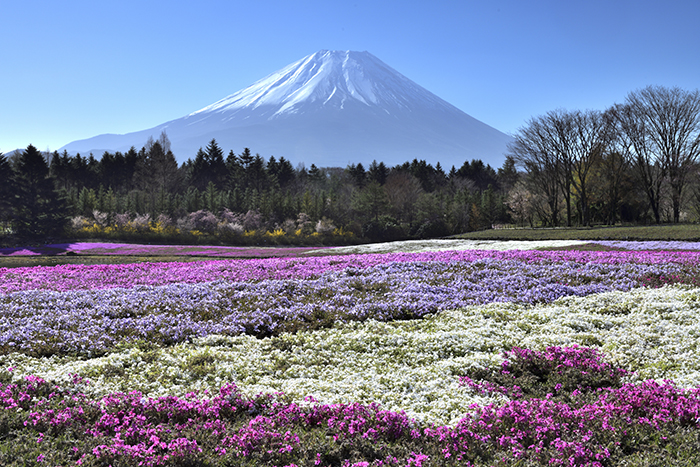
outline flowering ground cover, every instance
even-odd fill
[[[172,284],[212,282],[217,280],[232,281],[248,281],[298,279],[309,279],[325,274],[350,269],[364,269],[383,264],[439,262],[448,263],[472,263],[478,261],[516,261],[526,264],[607,264],[624,266],[628,264],[657,265],[675,265],[689,271],[700,266],[700,252],[633,251],[537,251],[513,250],[503,251],[465,250],[415,253],[365,254],[300,258],[272,258],[245,260],[214,260],[191,262],[81,265],[66,264],[52,267],[0,268],[0,293],[5,294],[14,292],[40,289],[60,291],[118,288],[130,288],[141,285],[155,286]]]
[[[0,464],[9,465],[402,465],[694,465],[700,447],[700,363],[697,354],[700,331],[700,289],[684,278],[697,277],[697,252],[462,251],[338,256],[306,258],[214,261],[121,267],[31,268],[0,271],[1,366],[11,371],[0,372]]]
[[[114,394],[95,401],[80,393],[55,386],[33,376],[17,384],[3,384],[0,418],[9,434],[24,433],[30,442],[16,445],[11,452],[0,452],[0,461],[23,463],[30,459],[51,465],[289,465],[397,466],[430,465],[526,465],[619,465],[620,461],[654,462],[696,459],[700,452],[697,426],[700,415],[700,395],[698,390],[682,390],[669,383],[624,384],[619,379],[626,371],[602,362],[594,350],[576,348],[549,348],[537,353],[515,348],[501,368],[488,375],[506,385],[474,384],[469,377],[463,378],[463,386],[478,386],[478,390],[518,393],[506,404],[479,407],[453,427],[421,424],[402,413],[389,412],[374,404],[299,405],[274,396],[243,397],[234,384],[222,387],[213,397],[201,398],[192,393],[184,397],[145,398],[138,392]],[[654,449],[655,445],[679,448],[677,452]],[[533,375],[543,378],[542,384],[531,384]],[[579,383],[571,389],[555,381]],[[543,388],[552,390],[542,398],[536,396]],[[665,440],[654,444],[654,438]]]
[[[593,243],[609,247],[627,250],[700,250],[700,242],[680,241],[627,241],[617,240],[601,241],[591,241],[587,243]]]
[[[287,257],[301,255],[310,251],[322,250],[317,247],[241,247],[219,246],[181,245],[154,245],[111,243],[77,242],[75,243],[51,244],[33,247],[0,248],[0,257],[7,256],[29,256],[74,254],[83,255],[111,255],[134,256],[197,256],[220,257]]]
[[[311,258],[303,260],[264,260],[194,263],[75,267],[15,269],[1,277],[7,280],[0,287],[13,291],[0,297],[0,352],[16,351],[39,356],[58,354],[101,355],[123,342],[143,340],[169,345],[213,334],[228,335],[248,334],[263,337],[305,329],[314,329],[348,321],[414,319],[441,311],[494,302],[546,303],[568,295],[582,296],[613,290],[627,290],[641,285],[644,278],[678,276],[694,269],[698,256],[627,253],[623,262],[620,254],[574,254],[570,252],[533,252],[453,252]],[[155,284],[134,287],[100,288],[123,283],[138,284],[139,278]],[[222,276],[228,278],[209,283],[202,280]]]
[[[590,243],[578,240],[566,240],[526,241],[511,240],[507,241],[495,240],[440,239],[416,240],[399,241],[338,247],[327,250],[318,250],[318,254],[357,254],[380,253],[392,253],[401,252],[414,253],[444,251],[479,250],[526,250],[573,247],[581,246]]]
[[[589,247],[594,244],[608,249],[621,250],[655,250],[700,251],[700,242],[694,241],[672,241],[668,240],[650,241],[598,240],[514,240],[462,239],[441,239],[439,240],[413,240],[339,247],[326,250],[319,250],[314,253],[321,254],[356,254],[379,253],[445,251],[468,250],[522,250],[545,249],[571,249],[575,250]]]

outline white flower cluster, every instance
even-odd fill
[[[282,392],[300,404],[308,395],[323,403],[380,402],[385,409],[405,412],[412,417],[440,424],[454,423],[474,404],[496,402],[459,385],[459,377],[471,368],[498,365],[502,360],[502,352],[516,346],[542,350],[549,345],[566,346],[577,344],[601,349],[609,361],[634,372],[633,380],[672,379],[680,386],[692,387],[700,385],[700,361],[697,357],[700,338],[700,289],[686,286],[673,286],[656,289],[638,289],[628,292],[613,292],[583,297],[566,297],[549,304],[537,305],[497,303],[444,312],[425,319],[408,321],[350,323],[325,330],[287,334],[274,338],[208,336],[191,343],[165,348],[140,349],[133,346],[100,358],[84,360],[68,357],[32,358],[17,353],[0,357],[1,364],[11,368],[16,378],[31,374],[59,381],[71,381],[73,373],[91,380],[81,390],[96,395],[112,392],[142,391],[146,396],[181,395],[194,390],[213,390],[232,381],[249,395],[265,392]]]
[[[591,242],[576,240],[558,240],[524,241],[508,240],[510,241],[491,240],[443,239],[432,239],[430,240],[414,240],[367,244],[310,251],[305,254],[371,254],[396,253],[400,252],[413,253],[440,251],[488,250],[532,250],[548,248],[560,248],[584,245]]]

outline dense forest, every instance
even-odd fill
[[[515,136],[502,167],[496,169],[476,159],[448,169],[417,159],[391,168],[376,160],[366,167],[359,163],[340,168],[294,166],[283,157],[255,155],[246,147],[239,154],[228,148],[228,154],[213,139],[182,165],[178,165],[166,133],[126,152],[106,152],[100,157],[40,152],[33,145],[9,155],[0,155],[0,231],[4,244],[30,239],[81,237],[133,240],[157,238],[162,241],[214,241],[230,243],[335,243],[437,237],[475,230],[517,225],[535,227],[546,226],[697,221],[700,211],[698,160],[700,153],[700,95],[675,88],[650,87],[629,94],[627,101],[604,111],[553,111],[528,121]]]
[[[213,139],[192,158],[179,166],[171,151],[167,135],[163,132],[157,140],[150,140],[139,150],[133,148],[127,152],[105,153],[100,157],[41,152],[32,146],[11,156],[2,156],[2,209],[5,232],[29,238],[48,234],[56,236],[67,230],[102,233],[111,225],[110,236],[161,229],[221,236],[233,240],[246,234],[253,237],[272,232],[290,237],[307,237],[314,234],[318,242],[326,235],[343,233],[335,240],[362,239],[377,240],[432,237],[489,227],[493,224],[511,222],[504,199],[518,176],[512,159],[498,171],[476,159],[446,173],[441,166],[417,160],[390,168],[381,162],[373,162],[366,168],[360,163],[343,168],[295,167],[283,157],[263,157],[245,148],[239,155],[230,150],[227,156]],[[41,191],[32,188],[25,194],[23,190],[35,185],[42,187]]]

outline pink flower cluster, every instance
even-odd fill
[[[287,257],[299,255],[312,250],[326,249],[331,247],[247,247],[222,246],[178,245],[154,245],[84,242],[75,243],[51,244],[34,247],[14,248],[0,248],[0,256],[25,256],[62,255],[68,253],[86,255],[152,256],[203,256],[226,257]]]
[[[466,262],[512,260],[538,264],[547,263],[613,264],[617,265],[634,264],[665,265],[671,262],[686,267],[694,267],[700,265],[700,252],[628,251],[524,251],[516,250],[502,251],[468,250],[458,251],[353,255],[300,258],[274,258],[243,260],[214,260],[197,262],[149,263],[95,265],[62,265],[51,267],[0,268],[0,293],[7,294],[12,292],[39,289],[63,291],[93,289],[130,288],[140,285],[165,285],[179,283],[199,283],[219,280],[232,281],[252,281],[314,278],[328,272],[354,268],[364,269],[383,264],[397,262]]]
[[[630,441],[627,437],[635,432],[638,426],[645,425],[655,431],[672,424],[700,429],[700,388],[689,390],[678,389],[670,380],[660,384],[650,380],[638,385],[629,384],[617,389],[601,390],[596,401],[578,406],[545,398],[539,399],[514,400],[502,406],[473,407],[476,413],[466,416],[455,428],[441,427],[425,430],[425,435],[437,437],[445,443],[444,456],[455,456],[459,459],[467,459],[471,456],[474,445],[491,445],[516,459],[529,458],[544,461],[546,456],[549,465],[587,465],[601,467],[606,464],[600,462],[612,456],[611,451]]]
[[[225,386],[214,396],[191,393],[184,397],[145,398],[138,392],[111,395],[94,401],[72,389],[61,389],[35,377],[28,377],[23,383],[0,385],[0,409],[22,415],[25,429],[36,433],[38,443],[43,445],[68,429],[85,437],[68,456],[78,464],[89,459],[128,465],[165,465],[178,459],[181,464],[195,463],[205,456],[232,459],[249,459],[277,465],[311,465],[329,465],[324,453],[315,451],[320,445],[335,446],[385,446],[365,462],[351,464],[346,458],[343,465],[421,465],[432,460],[455,462],[465,466],[478,459],[482,461],[510,459],[514,464],[525,460],[543,465],[604,466],[607,460],[619,457],[640,439],[671,432],[675,429],[700,429],[700,389],[684,390],[667,381],[661,384],[650,380],[638,385],[624,384],[617,388],[603,388],[585,397],[577,390],[568,395],[568,401],[555,399],[551,394],[544,398],[516,399],[502,405],[473,406],[470,413],[455,426],[424,426],[404,414],[382,410],[380,406],[355,404],[322,405],[310,399],[304,406],[286,402],[282,394],[263,395],[250,399],[244,398],[233,384]],[[618,370],[601,362],[599,354],[589,349],[562,348],[535,355],[524,349],[517,349],[509,355],[522,359],[551,357],[556,366],[606,372]],[[391,450],[392,446],[403,446],[404,457],[400,459]],[[508,372],[509,363],[500,370]]]

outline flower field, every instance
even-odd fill
[[[696,465],[700,455],[700,288],[698,284],[700,252],[624,248],[630,251],[443,250],[437,242],[437,251],[404,252],[198,261],[194,262],[85,265],[0,269],[0,447],[0,465],[354,466],[533,465],[600,466]]]
[[[68,254],[87,255],[153,256],[194,256],[225,257],[274,257],[283,256],[288,257],[303,254],[310,251],[320,249],[316,247],[242,247],[220,246],[176,245],[154,245],[111,243],[78,242],[74,243],[52,244],[29,248],[0,248],[0,257],[19,256],[62,255]]]

